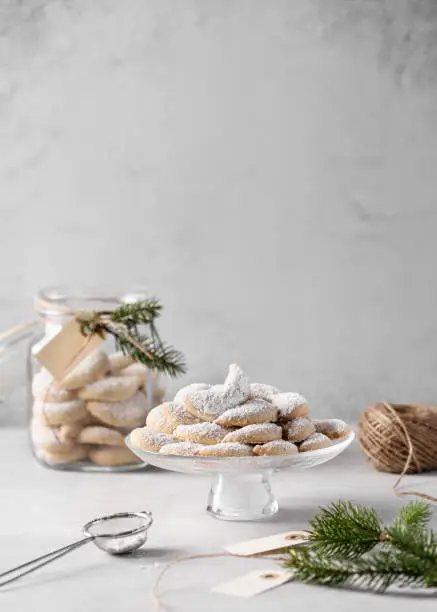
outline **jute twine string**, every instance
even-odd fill
[[[358,438],[361,448],[377,470],[385,472],[400,474],[391,488],[397,496],[415,496],[437,503],[437,498],[419,491],[406,491],[398,490],[401,482],[406,474],[417,473],[424,471],[437,469],[437,407],[421,405],[402,405],[380,402],[366,409],[362,414],[359,421]]]
[[[167,563],[158,575],[154,583],[152,591],[152,597],[156,612],[167,609],[166,608],[163,603],[159,593],[159,588],[165,574],[175,565],[184,562],[193,560],[229,557],[240,559],[246,559],[250,558],[255,559],[260,559],[264,560],[269,559],[278,561],[278,558],[270,553],[269,552],[243,556],[227,552],[222,553],[217,553],[203,554],[189,555],[175,558]],[[274,569],[269,576],[269,577],[274,573]]]

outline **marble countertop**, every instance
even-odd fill
[[[273,477],[273,486],[280,505],[280,512],[268,522],[240,523],[221,522],[207,515],[204,508],[209,485],[208,478],[191,476],[149,469],[140,473],[117,474],[62,472],[43,468],[31,456],[24,430],[2,429],[0,433],[0,571],[79,538],[81,525],[94,517],[118,511],[152,510],[155,519],[146,547],[129,557],[111,557],[89,544],[35,573],[0,590],[0,609],[9,612],[75,612],[80,609],[86,612],[151,612],[155,609],[150,591],[160,570],[170,560],[182,555],[221,552],[225,544],[304,527],[319,505],[342,498],[379,507],[383,517],[389,519],[403,502],[391,492],[393,475],[377,473],[367,466],[356,445],[331,462],[311,470],[282,472]],[[260,612],[293,608],[342,612],[371,607],[373,612],[395,610],[408,612],[413,604],[416,611],[436,609],[436,597],[384,596],[291,583],[247,600],[211,593],[212,586],[254,570],[275,565],[270,562],[248,559],[217,558],[185,562],[173,567],[166,575],[161,586],[162,602],[173,612],[218,611]],[[420,485],[429,491],[436,486],[435,475],[428,475],[415,478],[415,489]]]

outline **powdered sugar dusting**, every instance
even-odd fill
[[[272,403],[278,410],[279,418],[285,419],[289,419],[300,416],[304,416],[301,411],[297,412],[299,407],[308,405],[306,400],[300,393],[280,393],[272,397]],[[305,408],[305,413],[307,413],[309,409]]]
[[[263,399],[267,401],[271,402],[274,396],[280,393],[278,389],[270,385],[261,383],[250,383],[250,392],[249,399]]]
[[[146,427],[138,428],[133,430],[130,435],[130,442],[134,447],[153,452],[157,452],[164,446],[177,440],[173,435],[154,432]]]
[[[187,441],[183,441],[165,445],[161,448],[159,452],[163,454],[171,455],[190,456],[199,456],[202,445]]]
[[[348,434],[350,430],[349,426],[343,421],[339,419],[316,419],[312,422],[314,422],[316,432],[324,434],[330,438],[338,438],[344,436]]]
[[[206,422],[190,425],[179,425],[174,432],[177,437],[190,441],[203,444],[216,444],[222,441],[225,436],[230,432],[229,428],[222,427],[214,423]]]
[[[277,409],[265,400],[258,399],[256,400],[251,400],[234,408],[229,409],[218,418],[216,419],[215,423],[225,426],[244,426],[252,424],[262,423],[276,420],[277,416]]]
[[[169,418],[167,413],[165,409],[167,405],[166,403],[154,407],[148,414],[146,420],[146,426],[156,432],[170,434],[174,432],[175,426],[173,422]]]
[[[253,450],[253,454],[259,456],[270,455],[293,454],[298,454],[298,447],[291,442],[284,440],[275,440],[261,445],[254,446]]]
[[[252,450],[250,446],[244,444],[236,443],[220,443],[216,445],[205,446],[201,449],[200,454],[202,456],[233,457],[234,456],[248,456],[252,455]]]
[[[252,424],[241,428],[227,434],[223,441],[224,442],[237,442],[249,444],[256,444],[268,442],[275,440],[280,440],[282,437],[282,428],[273,423],[263,423],[261,424]]]
[[[292,442],[300,442],[304,440],[314,433],[315,429],[313,424],[309,418],[303,417],[299,417],[287,423],[284,429],[287,439]]]
[[[221,385],[217,385],[205,390],[195,391],[189,393],[185,403],[188,411],[202,419],[208,421],[213,421],[227,410],[231,404],[229,403],[229,399],[223,392],[223,388]]]
[[[193,383],[180,389],[176,394],[173,401],[177,404],[184,404],[185,401],[190,393],[197,391],[205,390],[211,387],[209,384],[203,383]]]
[[[200,422],[199,418],[189,413],[185,406],[185,405],[179,403],[175,402],[167,402],[165,411],[168,416],[169,420],[174,424],[174,428],[180,425],[190,425],[195,424]]]
[[[332,444],[331,440],[323,434],[319,433],[314,433],[301,443],[299,447],[299,452],[302,452],[324,448],[331,446]]]
[[[231,364],[229,367],[229,372],[224,384],[225,390],[225,395],[229,404],[233,405],[237,405],[248,399],[250,394],[250,382],[247,376],[237,364]]]

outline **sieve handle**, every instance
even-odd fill
[[[0,574],[0,587],[10,583],[48,564],[80,547],[94,539],[93,535],[87,537],[38,557],[20,565],[14,567]],[[17,574],[5,580],[1,579],[7,576],[12,574]]]

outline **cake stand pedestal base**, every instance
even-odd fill
[[[278,503],[271,491],[269,471],[260,473],[234,474],[218,474],[214,476],[208,499],[207,512],[216,518],[223,520],[236,521],[249,521],[265,519],[276,514],[278,510]]]

